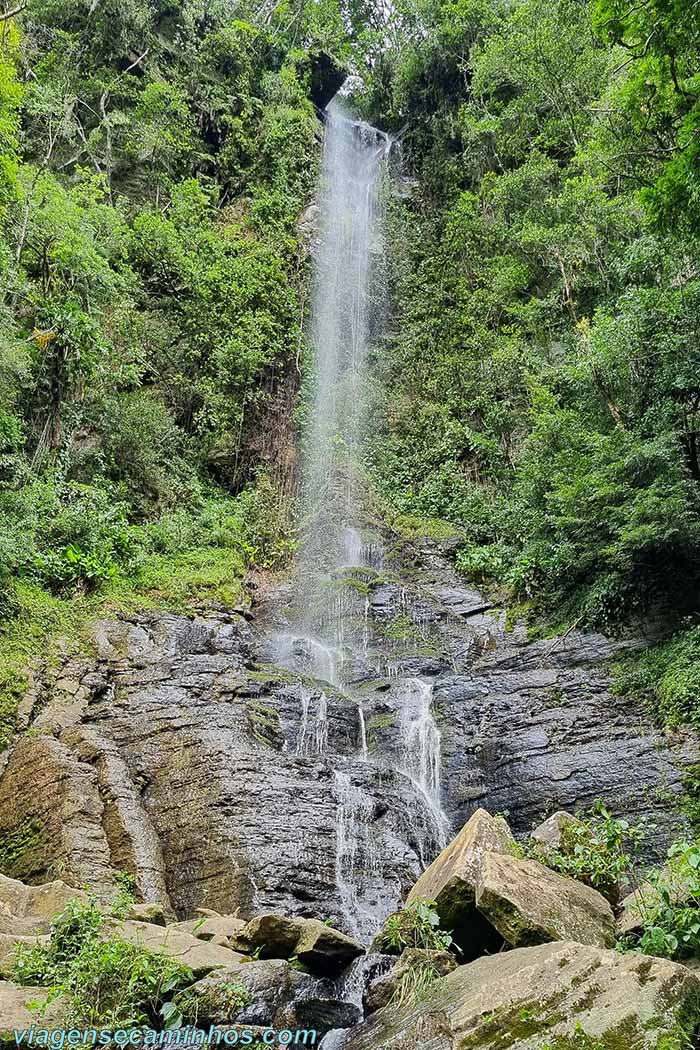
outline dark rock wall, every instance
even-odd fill
[[[194,619],[157,613],[99,626],[96,657],[47,671],[22,712],[27,731],[19,738],[0,778],[0,852],[9,874],[34,882],[56,876],[109,893],[115,867],[135,872],[143,899],[160,901],[181,917],[203,906],[248,917],[265,909],[338,920],[341,927],[368,937],[440,848],[437,833],[411,778],[402,771],[406,742],[400,726],[407,674],[434,683],[434,714],[442,734],[442,797],[453,831],[479,806],[508,813],[515,830],[524,831],[551,811],[606,800],[617,813],[657,823],[653,846],[660,850],[679,819],[673,807],[681,790],[683,766],[699,759],[691,738],[666,739],[645,721],[639,708],[610,695],[608,663],[622,647],[635,644],[579,634],[527,645],[521,631],[505,632],[503,615],[489,610],[481,595],[462,586],[436,547],[402,548],[388,555],[382,567],[355,572],[352,583],[337,581],[348,656],[345,693],[271,666],[270,632],[284,627],[284,593],[260,608],[253,625],[233,611]],[[364,705],[369,761],[361,760],[358,696]]]

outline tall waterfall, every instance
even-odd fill
[[[336,100],[329,107],[326,120],[320,202],[320,239],[315,258],[312,339],[315,358],[315,380],[309,406],[310,416],[303,461],[303,496],[304,518],[298,564],[302,597],[309,615],[319,617],[319,577],[362,560],[362,542],[358,526],[359,505],[351,467],[359,446],[367,357],[378,285],[376,265],[381,258],[381,188],[391,139],[368,125],[354,120]]]
[[[368,527],[363,487],[357,479],[369,351],[379,331],[384,299],[383,202],[391,138],[353,117],[335,100],[327,111],[318,205],[318,236],[314,254],[313,310],[310,334],[314,356],[313,383],[306,392],[300,541],[284,627],[274,638],[275,661],[300,675],[298,732],[291,748],[300,760],[332,761],[336,824],[335,884],[346,929],[368,938],[400,900],[401,886],[385,874],[386,857],[402,854],[425,865],[444,842],[446,820],[440,805],[440,735],[432,714],[433,687],[419,678],[401,676],[373,646],[369,581],[375,578],[384,557],[379,532]],[[400,711],[395,723],[394,742],[384,751],[372,750],[363,705],[367,694],[362,689],[379,677],[391,678],[391,701]],[[348,750],[331,760],[333,704],[357,705],[356,735]]]

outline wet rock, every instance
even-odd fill
[[[371,1013],[391,1004],[399,1005],[415,996],[419,990],[421,994],[427,994],[427,989],[432,982],[456,969],[457,963],[454,956],[448,952],[409,948],[404,950],[393,968],[387,973],[376,978],[370,985],[364,1001],[367,1013]]]
[[[0,981],[0,1045],[17,1046],[13,1030],[23,1031],[33,1026],[40,1027],[37,1023],[41,1019],[41,1027],[48,1028],[60,1025],[64,1010],[59,1000],[43,1008],[39,1015],[34,1004],[44,1004],[47,994],[45,988],[19,987],[9,982]]]
[[[172,927],[162,927],[127,920],[123,922],[109,924],[107,928],[108,932],[131,944],[153,951],[164,952],[192,970],[196,977],[204,977],[214,970],[233,966],[243,958],[239,953],[217,945],[209,944]]]
[[[280,1028],[314,1028],[323,1032],[335,1027],[345,1027],[357,1023],[361,1016],[358,1008],[340,1001],[331,982],[322,981],[295,968],[286,960],[267,959],[252,961],[219,971],[200,981],[179,996],[177,1001],[187,1019],[196,1019],[198,1026],[227,1024],[268,1026]]]
[[[233,609],[192,617],[152,611],[98,626],[96,658],[69,659],[59,668],[37,668],[21,721],[33,731],[16,742],[0,778],[0,841],[20,841],[30,827],[33,845],[15,857],[7,873],[37,884],[60,870],[65,881],[110,897],[118,891],[114,867],[134,872],[140,901],[162,904],[167,918],[187,919],[203,907],[248,919],[267,910],[303,918],[331,916],[344,932],[368,939],[406,894],[441,846],[443,827],[416,784],[420,772],[407,728],[407,675],[432,687],[431,711],[441,735],[441,804],[453,829],[462,826],[478,807],[508,814],[512,828],[524,833],[554,809],[574,810],[603,798],[615,803],[616,815],[656,824],[649,860],[659,859],[683,820],[667,807],[668,793],[681,792],[684,768],[700,760],[697,740],[681,731],[668,740],[646,721],[634,699],[612,696],[609,687],[609,660],[642,640],[613,640],[573,631],[564,638],[528,643],[523,629],[506,630],[506,617],[463,584],[438,544],[387,539],[386,547],[340,596],[352,695],[269,665],[277,659],[270,636],[285,629],[284,589],[259,603],[254,624]],[[370,762],[364,761],[358,696],[361,690]]]
[[[687,1010],[695,1010],[700,987],[700,979],[680,964],[638,955],[625,955],[571,942],[555,942],[480,959],[436,981],[425,998],[398,1008],[380,1010],[361,1025],[340,1036],[333,1050],[379,1050],[383,1047],[408,1047],[428,1046],[433,1050],[479,1050],[498,1045],[513,1050],[542,1050],[554,1046],[594,1045],[657,1050],[667,1038],[671,1046]]]
[[[269,914],[254,918],[238,936],[236,942],[242,949],[250,951],[257,950],[261,958],[289,958],[293,956],[315,973],[330,977],[336,976],[356,958],[366,952],[363,946],[345,934],[317,920],[297,919],[279,915]]]
[[[535,861],[521,859],[513,856],[488,853],[483,858],[476,897],[476,908],[510,945],[518,947],[559,940],[571,940],[603,948],[613,946],[615,938],[615,921],[610,905],[598,892],[574,880],[559,875]]]

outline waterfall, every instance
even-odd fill
[[[352,119],[339,101],[333,101],[327,111],[320,191],[320,239],[315,258],[311,339],[315,357],[315,378],[310,399],[310,422],[303,451],[303,497],[304,517],[298,561],[298,591],[306,610],[317,610],[326,598],[319,588],[325,576],[346,566],[362,564],[364,543],[361,528],[361,507],[352,471],[360,443],[365,381],[375,302],[380,299],[376,267],[381,258],[382,210],[381,184],[392,140],[376,129]]]
[[[402,693],[401,718],[402,770],[411,779],[426,801],[433,819],[433,828],[428,830],[441,846],[445,845],[448,826],[448,820],[441,805],[440,792],[441,766],[441,736],[432,711],[433,689],[432,685],[418,678],[406,678]]]
[[[392,142],[386,135],[352,118],[336,100],[327,112],[319,196],[320,231],[315,251],[311,335],[314,358],[313,380],[304,390],[307,425],[302,448],[302,487],[300,535],[285,631],[274,638],[276,661],[300,676],[300,705],[296,749],[298,758],[332,762],[333,747],[329,740],[328,704],[353,704],[357,714],[356,753],[336,757],[333,768],[335,805],[335,880],[344,926],[359,937],[369,936],[400,901],[401,886],[395,878],[386,879],[384,859],[388,851],[405,850],[424,865],[443,840],[446,822],[440,806],[440,736],[432,714],[432,689],[419,679],[401,679],[398,664],[395,671],[400,717],[400,756],[393,752],[391,776],[400,785],[390,818],[382,795],[386,792],[387,756],[370,755],[363,694],[354,690],[373,670],[371,611],[368,584],[385,563],[381,540],[367,525],[367,515],[357,469],[361,444],[368,356],[384,300],[382,284],[383,184]]]

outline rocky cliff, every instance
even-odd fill
[[[262,598],[254,612],[217,610],[190,617],[155,612],[98,625],[94,654],[40,671],[22,709],[23,729],[7,756],[0,782],[0,871],[36,884],[53,877],[108,892],[117,868],[134,873],[142,900],[159,902],[180,918],[203,906],[248,917],[269,909],[306,917],[333,917],[347,932],[370,936],[447,840],[478,806],[508,813],[513,829],[522,832],[557,808],[572,809],[602,797],[627,817],[649,819],[655,828],[652,847],[660,849],[681,819],[675,807],[685,768],[699,758],[691,739],[661,735],[632,703],[610,695],[609,662],[633,642],[575,633],[529,644],[522,629],[506,630],[505,616],[458,580],[437,543],[387,545],[386,538],[363,563],[338,575],[336,602],[344,632],[333,658],[341,661],[343,688],[308,677],[320,662],[305,640],[290,636],[284,589]]]

